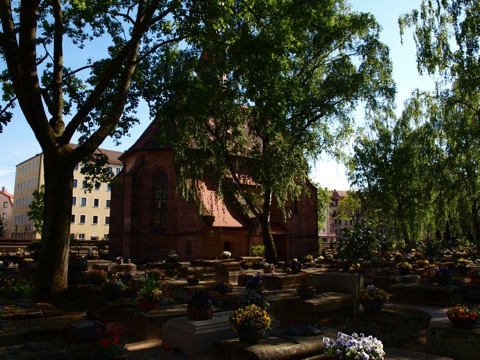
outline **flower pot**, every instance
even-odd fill
[[[257,344],[263,336],[265,332],[261,332],[261,333],[246,329],[239,329],[238,331],[237,329],[237,334],[239,337],[239,341],[244,343]]]
[[[478,320],[474,319],[464,319],[450,318],[449,316],[449,319],[454,326],[456,327],[465,328],[469,328],[473,326],[476,322]]]
[[[212,307],[202,307],[188,306],[187,309],[187,317],[188,319],[197,321],[206,320],[212,319],[213,314],[212,313]]]
[[[312,287],[300,287],[296,289],[297,294],[303,299],[310,299],[314,297],[315,295],[316,289]]]
[[[142,309],[142,310],[147,311],[151,311],[157,307],[157,303],[156,302],[146,301],[140,301],[139,304]]]
[[[365,312],[378,312],[382,310],[384,304],[385,303],[381,301],[378,301],[374,302],[361,302],[362,307],[364,308]]]

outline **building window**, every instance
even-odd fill
[[[85,240],[85,234],[80,233],[79,235],[78,233],[78,240]]]
[[[77,188],[77,179],[73,179],[73,188]]]
[[[2,219],[5,220],[7,219],[7,213],[2,213]]]
[[[107,199],[105,204],[106,208],[110,208],[110,204],[111,200],[109,199]]]
[[[8,206],[8,202],[6,201],[4,202],[3,203],[3,208],[7,208]]]
[[[82,197],[81,200],[81,206],[86,206],[87,204],[87,199],[86,197]]]
[[[100,188],[101,184],[97,182],[94,184],[94,190],[100,190]]]
[[[87,182],[88,181],[84,180],[82,182],[82,188],[87,188]]]
[[[154,213],[154,231],[159,232],[164,232],[167,228],[168,201],[168,177],[165,171],[161,171],[156,174],[155,180],[155,184],[154,205],[155,206]]]
[[[111,185],[109,182],[107,185],[107,191],[111,191]]]
[[[75,214],[72,214],[71,217],[71,223],[75,223]]]
[[[110,223],[110,218],[111,217],[107,216],[105,218],[105,225],[109,225]]]
[[[108,169],[107,167],[108,173],[113,174],[113,168],[112,167],[108,167]]]
[[[76,164],[74,170],[77,171],[78,171],[79,166],[80,165]]]
[[[98,207],[99,205],[99,199],[94,199],[93,207]]]
[[[77,198],[76,197],[72,197],[72,206],[76,206],[77,200],[76,202]]]
[[[85,224],[86,220],[86,215],[80,215],[80,219],[79,223],[81,224]]]
[[[115,169],[116,171],[116,175],[118,175],[120,173],[121,169],[122,168],[117,168]]]
[[[94,215],[92,218],[92,223],[96,225],[97,223],[98,225],[98,216]]]

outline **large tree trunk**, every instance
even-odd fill
[[[45,205],[44,222],[42,234],[42,245],[37,274],[37,280],[35,290],[35,300],[42,301],[59,299],[65,295],[68,288],[67,276],[68,268],[70,226],[72,210],[73,180],[73,167],[75,167],[57,156],[49,157],[46,153],[44,158],[45,170]]]
[[[267,262],[274,264],[278,264],[278,257],[275,245],[271,231],[270,222],[271,200],[272,194],[271,189],[267,188],[265,192],[264,200],[263,205],[263,211],[261,217],[261,227],[263,240],[265,248],[265,257]]]

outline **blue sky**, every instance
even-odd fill
[[[433,81],[429,78],[422,78],[418,76],[415,59],[415,48],[411,33],[407,32],[404,45],[401,44],[397,20],[399,16],[419,7],[421,0],[386,1],[382,0],[350,0],[354,11],[369,12],[375,16],[383,28],[382,35],[382,41],[390,47],[391,55],[394,65],[394,77],[397,84],[397,114],[401,111],[403,104],[415,88],[426,90],[433,88]],[[0,135],[0,141],[2,152],[0,159],[0,188],[5,186],[9,192],[14,193],[15,169],[16,165],[41,152],[40,146],[22,115],[18,114]],[[330,189],[345,190],[349,187],[344,167],[332,160],[325,159],[317,163],[312,175],[313,180]],[[131,131],[131,135],[122,139],[122,144],[117,147],[108,139],[102,144],[101,148],[123,151],[127,150],[137,139],[149,123],[149,118],[144,118],[142,122]]]

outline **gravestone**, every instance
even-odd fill
[[[231,311],[214,313],[212,319],[208,320],[197,321],[191,320],[186,317],[181,317],[169,319],[163,326],[163,345],[169,347],[178,349],[188,358],[203,356],[210,354],[212,350],[212,345],[219,341],[236,337],[235,333],[228,325],[227,321]]]

